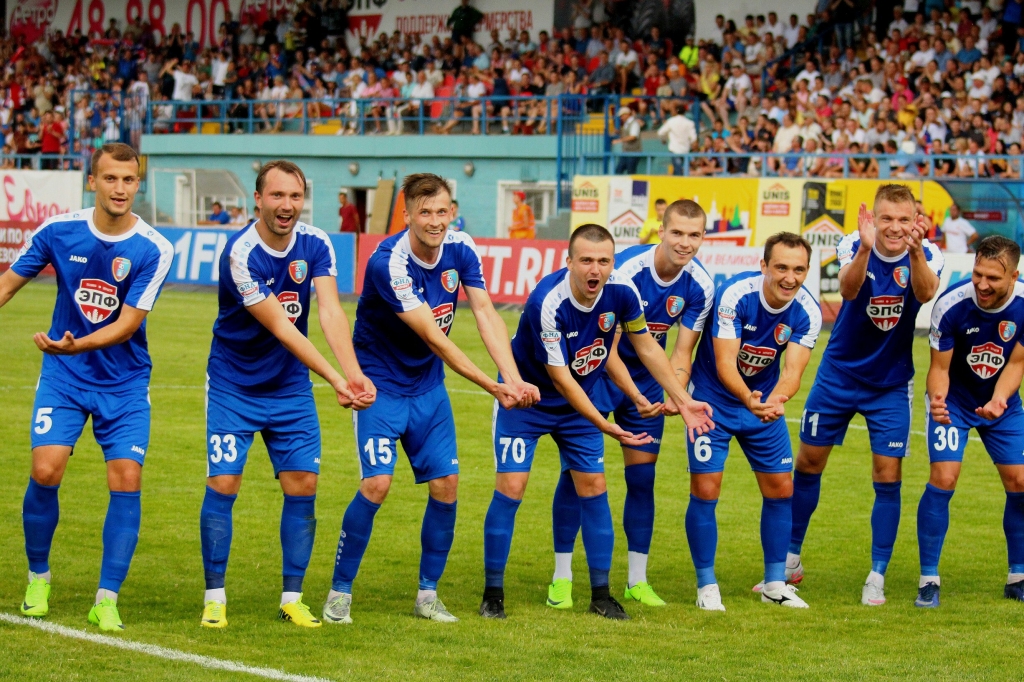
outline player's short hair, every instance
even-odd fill
[[[907,186],[893,183],[888,183],[879,186],[876,192],[874,203],[876,207],[880,201],[887,201],[893,203],[908,203],[916,206],[916,201],[911,190]]]
[[[665,212],[663,222],[667,224],[671,217],[676,216],[686,219],[700,219],[702,222],[702,227],[706,230],[706,214],[702,207],[694,201],[687,199],[681,199],[674,202],[668,206]]]
[[[581,225],[581,226],[574,230],[570,238],[568,251],[570,258],[572,257],[574,244],[580,239],[595,243],[600,243],[608,240],[614,244],[614,239],[610,232],[604,227],[593,223]]]
[[[1008,272],[1012,272],[1018,268],[1021,252],[1019,245],[1011,239],[998,235],[991,235],[981,240],[978,244],[976,250],[976,260],[983,259],[1000,260]]]
[[[306,179],[304,174],[300,167],[294,163],[286,160],[275,160],[265,164],[261,167],[256,179],[256,192],[262,194],[267,176],[271,170],[277,169],[284,173],[296,176],[302,182],[303,192],[306,188]]]
[[[110,156],[113,160],[122,162],[134,160],[137,164],[141,165],[139,156],[135,149],[129,145],[122,143],[105,143],[100,148],[95,150],[92,156],[90,169],[95,170],[97,167],[100,159],[105,155]]]
[[[812,247],[806,239],[796,233],[785,231],[781,231],[770,236],[765,242],[763,259],[766,263],[770,262],[772,250],[778,244],[791,248],[801,247],[805,249],[809,260],[812,252]]]
[[[443,192],[447,193],[451,199],[452,191],[447,180],[438,175],[430,173],[417,173],[405,177],[402,187],[407,207],[421,200],[433,197]]]

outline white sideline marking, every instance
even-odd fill
[[[190,663],[206,668],[248,674],[268,679],[292,682],[331,682],[325,678],[293,674],[270,668],[250,666],[240,663],[186,652],[155,645],[109,636],[101,635],[40,620],[0,612],[0,620],[13,625],[26,625],[49,633],[145,654],[169,660]]]

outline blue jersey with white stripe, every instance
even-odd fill
[[[905,386],[914,374],[912,351],[916,317],[922,305],[914,294],[910,274],[910,256],[908,252],[894,257],[884,257],[873,248],[868,261],[866,277],[855,300],[843,301],[823,356],[823,362],[829,364],[825,371],[837,370],[856,380],[877,387]],[[844,237],[837,248],[837,255],[841,267],[848,265],[853,259],[861,245],[858,233],[854,232]],[[923,247],[929,268],[939,276],[944,265],[944,258],[936,245],[924,239]]]
[[[949,369],[949,388],[947,400],[969,413],[989,402],[999,377],[1017,344],[1022,342],[1022,331],[1024,327],[1024,282],[1017,281],[1010,299],[997,309],[985,310],[978,305],[974,286],[971,280],[965,280],[950,287],[940,295],[933,308],[931,320],[930,347],[940,351],[954,350]],[[1018,408],[1022,400],[1016,390],[1007,401],[1009,410]]]
[[[275,295],[284,308],[289,320],[307,336],[311,285],[314,277],[337,276],[335,253],[328,236],[318,228],[298,221],[293,231],[291,239],[284,251],[278,251],[267,245],[259,235],[254,221],[228,239],[219,261],[219,313],[213,328],[213,337],[207,371],[210,381],[236,388],[244,392],[293,392],[310,387],[309,370],[279,340],[245,309]]]
[[[717,291],[710,335],[705,332],[699,344],[694,364],[693,383],[703,398],[711,398],[717,406],[734,406],[740,409],[746,408],[719,380],[712,338],[741,340],[737,360],[738,369],[750,391],[761,391],[765,399],[777,384],[780,372],[780,356],[790,342],[813,349],[821,328],[821,316],[819,304],[805,287],[801,287],[794,299],[778,309],[771,308],[763,296],[764,276],[759,272],[754,271],[739,274],[725,281]]]
[[[362,292],[358,302],[353,341],[357,357],[364,372],[380,390],[401,395],[422,395],[444,382],[444,362],[398,317],[398,313],[407,312],[426,304],[431,309],[435,322],[446,335],[450,332],[457,306],[459,285],[485,289],[480,258],[472,238],[464,232],[447,231],[434,264],[423,263],[411,250],[409,229],[382,241],[367,263]]]
[[[616,271],[622,276],[631,280],[640,294],[648,330],[662,348],[666,347],[668,332],[675,323],[697,332],[701,332],[713,304],[715,291],[713,280],[697,259],[693,259],[670,281],[660,280],[654,265],[654,255],[658,245],[637,245],[626,249],[616,255]],[[619,342],[618,353],[633,377],[646,377],[650,374],[637,355],[628,335],[624,335]]]
[[[93,333],[117,320],[123,305],[146,311],[152,310],[173,260],[173,245],[137,215],[135,225],[126,233],[114,237],[100,233],[93,221],[94,208],[51,217],[29,237],[11,268],[18,276],[33,278],[48,265],[53,265],[57,276],[57,294],[49,336],[58,340],[69,330],[77,339]],[[69,356],[43,355],[41,377],[88,390],[113,392],[148,386],[152,366],[144,323],[126,342],[106,348]]]
[[[613,343],[616,326],[635,333],[646,333],[647,329],[639,293],[631,280],[614,271],[591,308],[586,308],[572,296],[568,270],[564,268],[543,277],[529,296],[512,343],[513,355],[523,380],[539,387],[541,398],[538,407],[544,410],[567,408],[568,403],[555,387],[544,366],[568,366],[574,378],[588,395],[604,370],[605,361]]]

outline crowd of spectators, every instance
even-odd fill
[[[1024,29],[1021,25],[1021,0],[910,0],[886,23],[859,9],[863,0],[832,0],[825,11],[807,16],[768,14],[734,19],[718,16],[712,39],[674,44],[656,28],[633,37],[608,17],[601,0],[577,1],[573,26],[555,31],[491,33],[488,40],[474,42],[470,28],[479,13],[464,0],[450,18],[451,38],[396,33],[346,42],[345,0],[307,0],[274,16],[225,16],[212,45],[204,49],[176,23],[165,37],[156,34],[141,20],[122,28],[114,19],[102,35],[51,33],[31,46],[2,40],[0,55],[6,65],[0,87],[4,154],[63,154],[80,164],[104,141],[121,140],[138,146],[142,131],[188,132],[197,118],[228,118],[230,131],[272,133],[295,129],[287,121],[341,119],[339,134],[401,134],[425,120],[431,133],[550,134],[558,117],[608,107],[624,152],[641,151],[643,138],[662,136],[672,153],[707,152],[696,159],[675,159],[673,172],[706,175],[729,173],[907,178],[933,169],[940,176],[1020,178],[1021,131],[1024,126]],[[640,159],[623,157],[619,171],[630,172]],[[48,167],[57,167],[57,159],[43,158]]]

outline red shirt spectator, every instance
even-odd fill
[[[41,152],[44,154],[59,154],[61,151],[61,146],[66,134],[67,128],[66,124],[62,121],[53,121],[52,116],[49,112],[44,115],[44,122],[40,130]]]
[[[339,203],[340,231],[345,232],[358,233],[361,231],[359,214],[357,208],[352,204],[348,202],[347,193],[343,191],[339,193]]]

